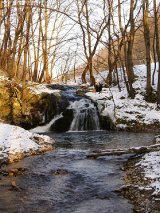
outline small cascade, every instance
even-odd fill
[[[70,131],[77,131],[94,130],[100,130],[99,116],[98,115],[97,110],[93,103],[90,100],[86,99],[82,99],[71,103],[70,108],[73,109],[74,113],[74,117],[70,127]]]
[[[63,117],[62,114],[62,113],[58,115],[57,115],[47,124],[43,126],[38,126],[33,129],[29,130],[32,132],[34,132],[41,133],[50,131],[51,124],[52,126],[56,121],[62,117]]]

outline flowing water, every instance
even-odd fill
[[[83,97],[83,99],[76,101],[72,102],[70,106],[70,108],[74,110],[74,118],[72,122],[70,127],[70,131],[76,131],[93,130],[100,130],[100,126],[99,119],[96,107],[94,105],[91,101],[92,100],[84,99]]]
[[[72,131],[76,131],[95,130],[100,130],[100,125],[98,112],[97,108],[92,102],[92,101],[86,98],[82,98],[82,97],[77,95],[76,92],[76,87],[61,86],[61,88],[63,96],[64,97],[67,99],[70,104],[71,105],[67,108],[73,110],[73,119],[71,123],[70,127],[68,130]],[[49,123],[43,126],[38,126],[30,131],[42,133],[43,132],[50,131],[50,128],[57,120],[62,118],[63,117],[63,113],[59,113],[61,114],[55,116]],[[55,85],[52,85],[53,89],[55,88]],[[67,119],[69,118],[64,118]]]
[[[132,206],[128,201],[113,191],[123,185],[123,173],[121,168],[129,156],[130,155],[103,157],[101,157],[96,160],[87,159],[86,156],[87,153],[96,149],[115,148],[125,148],[133,146],[137,146],[150,144],[153,138],[153,134],[132,133],[118,132],[94,131],[90,131],[86,132],[68,132],[61,134],[45,133],[56,139],[56,147],[55,151],[49,152],[43,155],[28,157],[19,162],[10,165],[6,169],[12,170],[16,168],[21,168],[22,174],[15,176],[5,176],[1,175],[0,186],[0,212],[3,213],[82,213],[133,213]],[[16,190],[10,185],[16,183],[18,189]]]

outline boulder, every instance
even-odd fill
[[[111,118],[109,116],[105,116],[101,115],[99,116],[100,118],[100,123],[101,129],[106,130],[114,130],[115,129],[115,125]]]
[[[60,132],[64,132],[69,130],[73,119],[73,110],[71,109],[67,109],[61,114],[64,116],[54,122],[50,128],[51,131]]]

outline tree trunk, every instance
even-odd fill
[[[26,0],[27,13],[26,28],[26,33],[24,47],[24,56],[23,67],[22,84],[22,114],[25,115],[26,105],[26,78],[28,65],[27,61],[28,63],[29,51],[29,44],[30,34],[31,18],[31,11],[30,0]]]
[[[134,14],[134,8],[135,0],[131,0],[130,3],[130,31],[128,36],[127,34],[127,46],[126,59],[127,63],[126,66],[126,70],[128,78],[129,91],[129,95],[132,99],[136,96],[135,95],[134,89],[132,85],[134,81],[134,77],[133,64],[133,47],[135,31]]]
[[[154,9],[155,25],[155,30],[156,46],[156,50],[158,62],[158,78],[157,93],[157,107],[160,108],[160,53],[159,38],[159,29],[158,16],[157,11],[156,0],[153,1],[154,5]]]
[[[113,69],[113,65],[112,54],[113,56],[112,49],[112,42],[111,29],[111,25],[113,25],[111,17],[112,17],[113,1],[111,0],[106,1],[108,2],[108,63],[109,73],[107,77],[106,82],[109,86],[112,84],[112,77]]]
[[[50,83],[49,69],[48,66],[48,43],[47,39],[49,38],[47,38],[48,32],[48,9],[47,11],[48,0],[45,0],[45,25],[44,40],[44,60],[45,68],[46,82],[49,83]]]
[[[88,71],[89,67],[88,69],[88,63],[87,65],[83,71],[82,74],[82,78],[81,76],[82,80],[82,83],[85,84],[87,83],[86,79],[86,75]]]
[[[93,61],[92,57],[89,57],[88,64],[89,71],[90,75],[90,84],[91,86],[95,86],[95,78],[93,72]]]
[[[148,102],[151,98],[152,94],[151,77],[151,65],[150,48],[150,38],[149,21],[149,4],[148,0],[144,0],[143,3],[143,16],[144,32],[144,36],[146,52],[146,59],[147,73],[147,77],[146,94],[146,100],[148,100]]]
[[[135,95],[134,89],[132,85],[134,79],[133,64],[132,56],[132,52],[134,37],[134,19],[133,15],[134,9],[134,2],[135,1],[131,0],[130,7],[130,18],[129,22],[131,23],[131,28],[128,37],[127,37],[126,32],[126,27],[124,30],[122,23],[121,6],[122,1],[118,0],[118,15],[119,25],[121,33],[121,44],[119,47],[119,52],[121,52],[121,49],[123,45],[124,59],[124,64],[123,63],[121,56],[120,59],[123,69],[123,73],[124,79],[129,97],[131,97],[132,99],[136,96]],[[125,63],[126,71],[128,79],[129,80],[127,80],[124,68],[124,65]],[[126,37],[127,39],[126,41]]]

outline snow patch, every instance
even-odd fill
[[[36,134],[34,134],[28,131],[23,129],[23,128],[12,125],[1,123],[0,124],[0,158],[2,159],[5,157],[10,160],[10,156],[15,156],[16,158],[17,153],[21,154],[25,154],[24,155],[31,152],[32,151],[39,151],[43,149],[46,145],[50,145],[53,144],[53,140],[47,136],[40,135]]]
[[[153,194],[157,194],[160,193],[160,151],[155,151],[157,152],[152,152],[145,154],[140,162],[136,164],[142,168],[143,168],[144,172],[145,179],[149,179],[151,181],[150,185],[154,190]]]
[[[47,87],[48,86],[44,84],[40,84],[38,85],[37,85],[30,87],[31,91],[35,94],[39,94],[44,93],[53,94],[54,93],[59,94],[60,92],[60,90],[56,89],[54,90]]]

